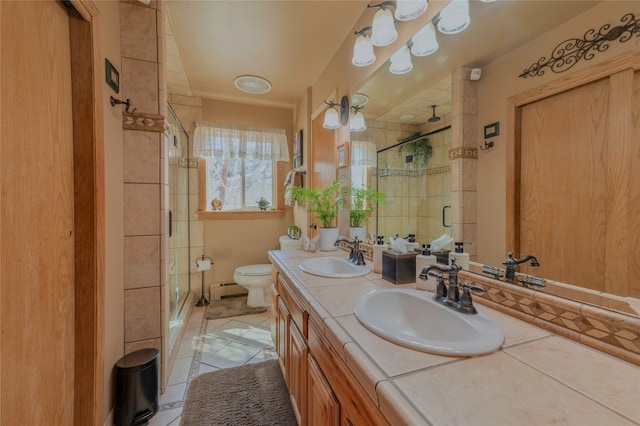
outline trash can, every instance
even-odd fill
[[[117,362],[115,368],[116,379],[115,390],[115,410],[114,414],[116,426],[148,425],[149,420],[158,412],[158,363],[159,351],[153,347],[136,351],[126,355]]]

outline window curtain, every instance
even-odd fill
[[[196,125],[194,137],[194,157],[228,158],[241,158],[261,160],[283,161],[288,163],[289,155],[285,130],[281,129],[260,128],[247,126],[202,122],[198,121]]]
[[[354,166],[375,167],[377,163],[377,154],[376,147],[375,143],[362,141],[352,141],[351,146],[351,165]]]

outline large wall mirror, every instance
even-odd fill
[[[351,133],[351,176],[353,186],[374,186],[394,201],[391,206],[381,206],[377,214],[369,219],[367,233],[385,236],[415,234],[418,244],[427,243],[444,233],[453,234],[451,229],[453,192],[460,191],[465,181],[477,181],[477,206],[459,205],[458,215],[473,218],[479,234],[472,241],[477,249],[475,261],[499,267],[509,251],[507,233],[507,155],[506,150],[508,102],[511,97],[564,76],[551,73],[543,79],[517,79],[517,74],[541,55],[524,53],[510,54],[540,36],[543,54],[551,50],[565,37],[582,35],[588,29],[616,23],[623,8],[619,4],[615,12],[596,1],[565,1],[547,2],[521,1],[485,3],[473,0],[470,4],[471,23],[465,31],[454,35],[436,34],[439,46],[435,53],[424,57],[411,56],[413,70],[401,75],[393,74],[388,63],[383,65],[352,94],[352,103],[363,107],[359,110],[364,116],[367,130]],[[637,316],[640,311],[640,303],[632,291],[625,294],[606,294],[600,289],[594,290],[577,282],[570,282],[567,290],[558,290],[552,286],[539,290]],[[465,145],[480,146],[485,140],[482,134],[483,125],[502,120],[502,135],[494,141],[503,144],[489,151],[478,150],[477,170],[458,172],[448,155],[449,148]],[[471,99],[456,92],[456,82],[470,78],[462,72],[471,68],[483,69],[482,80],[477,83],[477,99]],[[427,139],[433,154],[422,168],[403,144]],[[473,137],[456,127],[460,115],[470,101],[475,105],[469,110],[478,117]],[[509,87],[500,76],[501,72],[517,81]],[[550,281],[560,281],[562,277],[542,276]],[[521,271],[536,274],[536,270],[523,267]],[[506,33],[514,34],[510,37],[499,36]],[[569,256],[568,261],[580,261]],[[602,16],[605,10],[611,16]],[[429,121],[433,116],[441,119]],[[486,88],[491,84],[491,94]]]

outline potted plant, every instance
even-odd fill
[[[373,188],[361,188],[351,187],[350,227],[351,225],[350,238],[352,239],[357,236],[363,242],[366,236],[364,225],[368,220],[370,214],[377,209],[378,205],[389,205],[390,203],[385,194],[380,192]]]
[[[343,206],[345,195],[345,188],[340,182],[336,180],[329,186],[323,189],[318,189],[302,187],[292,187],[289,189],[291,198],[307,208],[307,212],[314,213],[316,219],[320,222],[321,226],[318,230],[319,239],[318,248],[322,251],[329,251],[336,250],[334,244],[338,237],[337,219],[339,211]]]

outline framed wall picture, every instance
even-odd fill
[[[499,122],[496,122],[491,124],[484,126],[484,139],[498,136],[500,132]]]
[[[349,166],[349,146],[348,142],[344,142],[344,143],[337,147],[337,167],[340,168]]]
[[[115,67],[111,63],[108,59],[105,58],[105,75],[106,83],[116,92],[114,93],[119,93],[119,73]]]
[[[303,130],[301,129],[296,133],[294,137],[293,156],[293,167],[296,168],[303,165]]]

